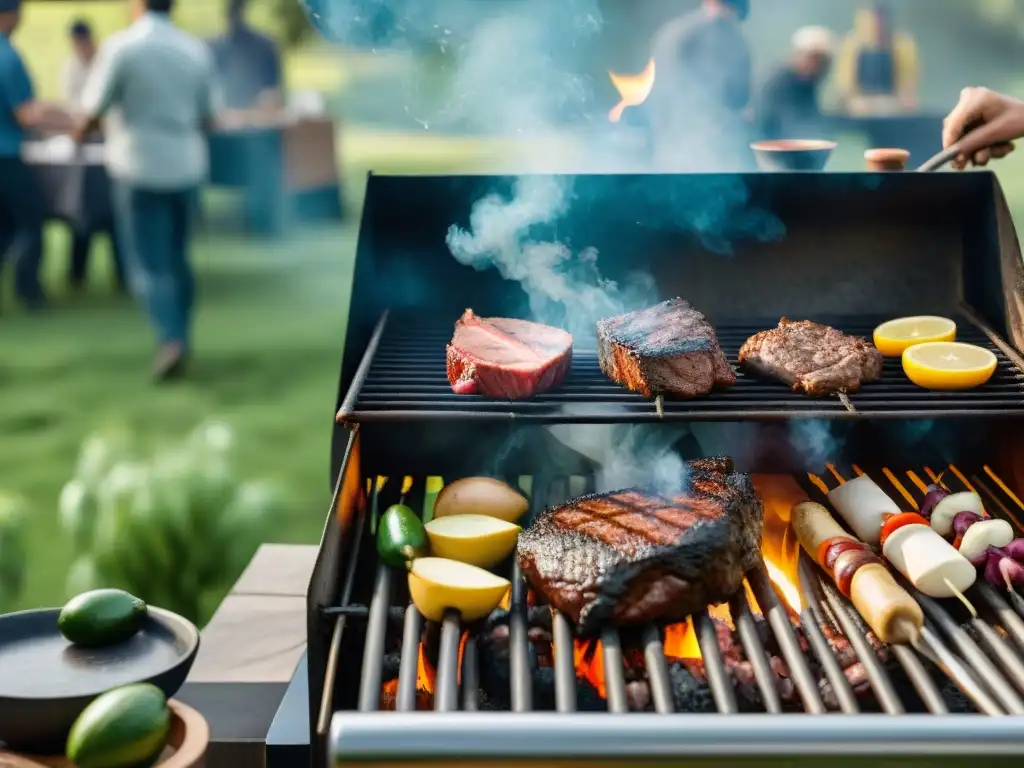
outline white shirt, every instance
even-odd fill
[[[100,48],[83,95],[83,108],[91,115],[105,116],[106,162],[109,173],[115,178],[145,189],[175,190],[193,187],[204,180],[208,171],[207,143],[203,127],[215,114],[214,69],[211,53],[203,42],[176,27],[165,14],[148,13],[125,30],[110,37]]]
[[[72,55],[66,62],[63,69],[61,81],[64,101],[72,109],[76,111],[82,109],[82,100],[84,92],[92,67],[92,62],[85,62],[76,55]]]

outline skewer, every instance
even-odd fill
[[[839,390],[838,395],[839,399],[848,412],[856,413],[856,410],[845,391]]]
[[[654,401],[657,414],[659,418],[664,418],[664,396],[660,394],[656,396],[655,401]]]

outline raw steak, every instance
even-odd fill
[[[728,387],[736,383],[736,378],[719,345],[715,331],[700,312],[681,299],[675,298],[652,307],[599,321],[597,325],[598,349],[600,368],[609,378],[646,397],[668,393],[690,398],[707,394],[717,386]]]
[[[779,380],[791,386],[792,390],[814,396],[820,396],[838,392],[857,392],[863,383],[878,380],[882,373],[883,357],[873,345],[864,339],[847,335],[831,327],[808,321],[792,321],[782,317],[777,328],[760,332],[748,339],[739,351],[739,360],[741,364],[759,374]]]
[[[748,476],[734,471],[731,459],[709,459],[688,462],[687,491],[670,500],[635,489],[583,496],[547,510],[518,538],[517,559],[531,588],[576,622],[579,632],[590,635],[606,624],[627,625],[653,621],[679,621],[710,604],[724,601],[741,588],[745,572],[759,563],[764,509]]]
[[[561,329],[519,319],[478,317],[468,308],[456,324],[453,339],[447,347],[447,375],[456,394],[476,394],[511,400],[526,399],[560,384],[571,367],[572,336]]]

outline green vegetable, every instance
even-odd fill
[[[71,642],[84,647],[100,647],[120,643],[130,638],[140,629],[147,614],[146,603],[123,590],[113,589],[98,589],[83,593],[71,599],[64,607],[58,617],[58,626],[63,636]]]
[[[67,740],[66,755],[78,768],[130,768],[153,764],[164,748],[169,731],[171,718],[163,692],[152,684],[142,683],[114,689],[98,697],[84,709],[72,727]]]
[[[410,507],[400,504],[389,507],[382,516],[377,531],[377,551],[383,563],[394,568],[405,568],[409,562],[428,553],[428,542],[424,526],[418,515]]]

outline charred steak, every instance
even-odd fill
[[[734,471],[731,459],[711,459],[688,462],[687,491],[671,500],[634,489],[583,496],[546,510],[519,538],[516,557],[531,588],[576,622],[579,633],[592,634],[606,624],[627,625],[655,620],[678,621],[710,604],[724,601],[741,588],[745,572],[759,562],[764,509],[748,476]]]
[[[709,394],[716,386],[727,387],[736,383],[736,378],[719,345],[715,331],[700,312],[681,299],[675,298],[645,309],[601,320],[597,325],[599,363],[604,375],[647,398],[668,392],[688,398]]]
[[[742,365],[759,374],[779,380],[791,386],[792,390],[814,396],[821,396],[841,391],[857,392],[862,384],[880,379],[884,358],[873,345],[861,338],[847,335],[831,327],[808,321],[792,321],[782,317],[777,328],[760,332],[749,338],[739,350],[739,360]]]
[[[571,367],[572,336],[561,329],[523,320],[504,318],[479,318],[468,308],[455,325],[454,337],[447,347],[447,375],[456,394],[476,394],[511,400],[526,399],[560,384]]]

